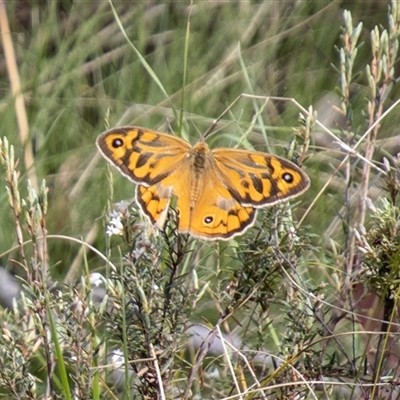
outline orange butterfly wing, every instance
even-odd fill
[[[120,127],[112,129],[101,134],[97,139],[96,144],[103,156],[125,176],[134,182],[147,186],[153,185],[165,179],[175,170],[176,170],[185,158],[192,147],[185,141],[177,137],[139,127]]]
[[[164,224],[170,201],[174,179],[170,180],[174,171],[179,170],[184,164],[188,153],[192,148],[189,143],[177,137],[139,127],[118,127],[102,133],[97,139],[96,144],[103,156],[125,176],[134,182],[139,184],[136,189],[136,199],[141,209],[151,222],[161,229]]]
[[[191,194],[192,198],[188,202],[185,198],[187,191],[180,185],[174,186],[174,192],[177,197],[177,207],[179,211],[179,231],[189,233],[193,236],[210,240],[217,239],[227,240],[236,235],[243,232],[253,224],[256,214],[256,210],[252,207],[243,207],[235,197],[220,180],[214,169],[207,168],[197,175],[195,182],[192,182],[192,190]],[[212,162],[211,154],[207,161]]]
[[[256,214],[256,208],[270,206],[301,194],[308,188],[310,183],[306,174],[296,165],[285,159],[264,153],[225,148],[221,148],[210,151],[205,143],[201,141],[193,147],[193,166],[185,171],[191,174],[181,182],[190,182],[192,201],[186,201],[188,189],[175,182],[173,190],[178,199],[178,206],[180,213],[179,231],[188,232],[195,236],[210,239],[221,239],[225,240],[243,232],[253,224]],[[181,205],[186,205],[187,209],[182,209]],[[195,161],[198,156],[201,161]]]
[[[212,151],[217,173],[219,178],[230,191],[232,195],[243,205],[259,208],[276,204],[297,196],[305,191],[309,188],[310,182],[308,176],[296,165],[288,160],[272,155],[266,153],[236,149],[222,148],[217,148]]]

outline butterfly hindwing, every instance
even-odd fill
[[[188,232],[194,236],[201,238],[205,236],[210,240],[217,239],[226,240],[243,232],[248,228],[253,225],[256,214],[256,208],[242,206],[233,196],[224,197],[219,193],[225,191],[225,187],[217,183],[212,191],[202,192],[200,197],[193,208],[188,212],[180,212],[179,226],[179,230],[183,232]]]
[[[183,233],[187,232],[194,236],[201,238],[205,237],[209,240],[218,239],[226,240],[242,232],[252,225],[257,211],[252,207],[243,207],[232,194],[228,188],[219,180],[212,155],[208,148],[205,144],[201,143],[193,146],[201,155],[196,162],[195,173],[189,165],[178,173],[174,174],[175,180],[173,187],[173,192],[177,198],[177,210],[179,218],[178,230]],[[191,191],[186,190],[190,187]]]
[[[161,229],[163,228],[167,214],[169,206],[172,193],[172,187],[165,187],[161,184],[157,184],[149,187],[146,187],[141,185],[137,185],[136,190],[136,200],[144,214],[148,217],[151,223]]]

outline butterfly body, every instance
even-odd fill
[[[276,204],[300,194],[309,187],[309,178],[299,167],[289,161],[270,154],[252,151],[224,148],[210,150],[204,140],[200,140],[193,146],[178,137],[137,127],[121,127],[104,132],[97,138],[97,146],[104,157],[124,175],[137,184],[136,199],[144,214],[159,228],[163,227],[172,195],[177,197],[176,207],[179,217],[178,230],[182,233],[189,233],[193,236],[209,240],[220,239],[225,240],[242,233],[253,224],[257,208]]]

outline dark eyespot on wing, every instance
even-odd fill
[[[282,178],[286,183],[291,184],[294,180],[293,174],[286,172],[282,174]]]
[[[124,141],[122,139],[118,138],[117,138],[112,141],[112,147],[114,148],[118,148],[123,146],[124,145]]]
[[[204,223],[207,225],[211,224],[213,222],[214,218],[213,216],[206,216],[204,219]]]

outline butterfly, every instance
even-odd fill
[[[206,240],[226,240],[243,233],[254,223],[258,208],[274,205],[295,197],[306,191],[311,183],[308,177],[296,164],[277,156],[260,152],[226,148],[210,149],[202,138],[193,146],[181,138],[141,127],[119,127],[104,132],[98,136],[96,144],[103,157],[115,167],[125,176],[136,184],[136,200],[141,210],[156,227],[163,229],[172,195],[176,196],[176,209],[178,217],[178,231]]]

